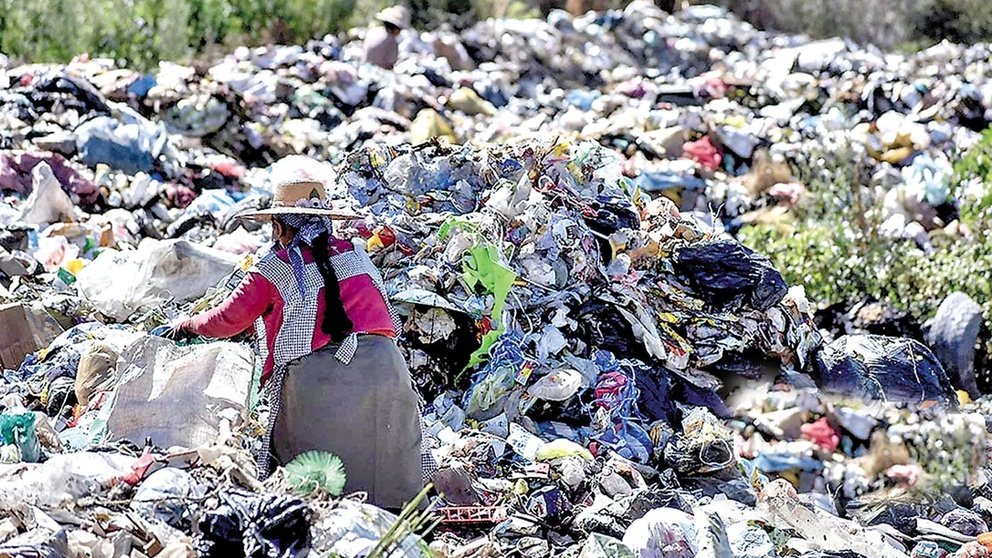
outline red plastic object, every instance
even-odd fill
[[[828,452],[832,453],[836,450],[840,442],[839,434],[830,426],[826,416],[812,423],[803,425],[801,429],[803,436],[809,440],[815,443]]]
[[[491,320],[489,316],[485,316],[476,323],[479,329],[477,336],[477,338],[481,340],[482,337],[488,333],[493,329]]]
[[[712,142],[708,135],[697,141],[685,143],[683,147],[685,155],[709,170],[716,170],[720,165],[722,161],[722,154]]]
[[[396,237],[394,231],[390,227],[386,226],[382,226],[377,232],[378,235],[383,247],[387,248],[393,245],[396,241]]]
[[[138,485],[147,475],[151,467],[156,463],[155,456],[150,453],[145,453],[136,461],[132,467],[132,472],[121,477],[120,480],[132,486]]]
[[[228,178],[234,179],[238,179],[242,178],[246,171],[245,167],[233,161],[222,161],[214,164],[212,168],[214,171]]]

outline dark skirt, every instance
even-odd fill
[[[278,463],[285,464],[301,453],[311,450],[327,451],[339,456],[344,463],[347,477],[345,492],[367,492],[370,503],[386,508],[400,508],[415,497],[423,486],[421,458],[421,434],[417,396],[406,364],[394,341],[383,336],[367,335],[359,338],[357,351],[349,364],[344,365],[334,357],[335,347],[329,347],[304,357],[288,366],[282,390],[281,408],[273,431],[272,448]]]

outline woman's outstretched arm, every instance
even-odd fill
[[[189,319],[182,325],[182,329],[205,337],[220,338],[232,337],[245,331],[272,306],[275,299],[279,294],[275,286],[258,273],[248,272],[234,291],[218,306]]]

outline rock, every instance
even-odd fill
[[[926,340],[945,368],[947,373],[959,388],[968,392],[975,399],[981,395],[977,384],[975,365],[976,347],[983,322],[983,314],[981,306],[963,292],[956,292],[947,296],[939,307],[934,317],[926,323]]]
[[[961,534],[974,537],[989,530],[988,526],[978,513],[962,508],[951,510],[940,519],[940,524]]]
[[[75,154],[77,149],[76,142],[76,135],[70,132],[60,131],[36,138],[32,140],[35,146],[42,150],[55,152],[70,157]]]

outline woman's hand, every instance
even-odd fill
[[[173,341],[177,341],[191,336],[191,333],[184,329],[183,326],[186,322],[188,318],[183,316],[165,325],[154,328],[150,333],[152,335],[168,339]]]

